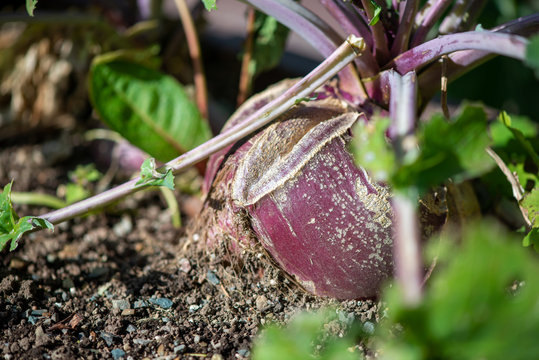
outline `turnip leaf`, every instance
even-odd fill
[[[26,9],[28,14],[33,17],[34,15],[34,11],[36,7],[38,0],[26,0]]]
[[[393,150],[386,139],[385,133],[390,123],[390,118],[374,116],[368,123],[359,120],[354,126],[353,131],[354,137],[350,145],[350,149],[355,158],[357,165],[367,169],[374,180],[378,181],[387,182],[394,172],[396,163],[395,154]]]
[[[9,248],[11,252],[17,248],[19,239],[21,238],[23,234],[36,228],[45,229],[43,228],[53,229],[53,225],[48,221],[39,217],[27,216],[20,219],[13,208],[11,200],[11,191],[12,183],[5,185],[3,190],[0,194],[0,251],[10,244]]]
[[[524,197],[521,203],[522,207],[527,211],[527,215],[532,224],[533,228],[539,228],[539,187],[536,187],[529,193]]]
[[[495,164],[485,151],[490,142],[487,133],[487,121],[485,111],[480,106],[466,106],[450,123],[440,114],[434,115],[429,122],[420,127],[418,134],[419,154],[411,163],[405,164],[397,171],[392,181],[395,186],[403,189],[414,185],[420,192],[424,192],[432,186],[440,184],[450,178],[458,182],[478,176],[490,170]]]
[[[141,186],[163,186],[170,189],[170,190],[174,190],[174,177],[170,168],[166,168],[164,172],[159,171],[156,167],[155,159],[151,158],[147,158],[141,166],[140,180],[135,184]]]
[[[539,264],[533,254],[517,245],[518,240],[508,234],[498,225],[488,222],[465,228],[460,239],[453,238],[455,233],[448,232],[440,241],[431,242],[430,253],[438,257],[438,264],[427,286],[423,303],[414,309],[403,305],[399,290],[394,287],[387,290],[386,297],[387,318],[377,334],[381,354],[384,359],[397,358],[402,359],[404,354],[414,354],[413,359],[431,359],[435,358],[454,359],[529,359],[539,357],[539,344],[536,338],[539,328],[539,312],[536,307],[539,288]],[[499,333],[504,333],[504,341],[499,341]],[[395,324],[399,324],[399,330],[395,332]]]
[[[217,0],[202,0],[203,3],[206,9],[206,10],[210,11],[213,10],[217,10],[216,1]]]
[[[367,24],[371,26],[376,24],[379,20],[380,15],[382,10],[381,6],[380,6],[373,0],[370,1],[374,8],[374,13],[372,18],[369,22],[369,23]]]
[[[252,58],[249,64],[249,70],[253,77],[278,65],[281,59],[289,32],[288,28],[279,23],[274,17],[269,16],[257,11],[255,17],[254,29],[255,33],[254,46]]]
[[[91,70],[89,82],[91,99],[94,107],[104,122],[111,128],[119,133],[134,145],[161,161],[167,161],[193,148],[207,140],[211,137],[210,128],[202,118],[194,103],[189,99],[184,89],[174,78],[142,65],[120,59],[103,56],[94,59]]]

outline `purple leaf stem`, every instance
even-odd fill
[[[347,7],[346,3],[341,1],[327,0],[321,0],[322,4],[328,11],[339,23],[345,32],[359,37],[363,37],[368,47],[372,49],[373,43],[372,35],[369,28],[353,10]]]
[[[302,37],[308,42],[321,54],[326,57],[332,53],[342,41],[341,37],[319,17],[297,3],[290,0],[240,0],[249,4],[266,14],[275,18],[281,23]],[[367,96],[363,88],[360,84],[360,80],[352,67],[346,67],[339,75],[343,88],[350,93],[357,94],[361,97],[366,98]],[[361,56],[356,63],[360,77],[366,77],[376,73],[376,69],[368,60],[368,56]]]
[[[416,22],[418,27],[413,36],[411,44],[411,47],[415,47],[424,41],[432,27],[441,16],[448,7],[454,0],[429,0],[422,11],[416,16]],[[422,17],[419,22],[417,21],[420,13]]]
[[[395,193],[392,199],[394,222],[394,253],[396,278],[402,289],[404,302],[409,306],[417,305],[421,301],[422,295],[422,266],[420,258],[420,239],[419,222],[417,212],[417,198],[412,189],[411,194]],[[416,119],[417,78],[415,72],[410,72],[403,76],[393,71],[390,74],[391,98],[390,105],[391,129],[393,133],[393,140],[397,161],[402,162],[406,155],[415,149],[415,138],[414,134]]]
[[[411,33],[415,23],[414,19],[416,14],[418,10],[419,2],[418,0],[404,0],[404,9],[400,16],[400,21],[396,36],[392,45],[391,52],[391,56],[396,56],[401,53],[407,50]]]
[[[411,49],[402,54],[397,57],[386,66],[387,70],[391,68],[402,74],[406,73],[413,70],[417,70],[443,55],[462,50],[481,50],[522,60],[525,58],[526,48],[528,41],[526,38],[516,35],[512,35],[504,33],[487,31],[473,31],[442,36],[429,41]]]
[[[486,0],[457,0],[453,6],[449,14],[443,20],[439,28],[439,34],[447,34],[471,30],[475,26],[477,19],[481,13],[486,2]]]
[[[340,2],[336,2],[333,0],[321,0],[321,2],[328,10],[339,22],[343,28],[348,34],[352,34],[359,37],[363,37],[368,47],[372,49],[373,43],[372,35],[368,27],[357,14],[351,13],[344,3]],[[375,75],[379,71],[379,67],[371,52],[365,50],[362,55],[355,60],[356,65],[361,69],[362,63],[367,63],[369,67],[360,72],[362,77]]]
[[[377,23],[371,26],[372,31],[373,35],[375,55],[377,59],[379,64],[385,64],[389,59],[389,51],[388,44],[384,27],[382,21],[378,21]],[[369,21],[371,21],[374,15],[374,7],[369,0],[362,0],[363,7],[369,18]]]
[[[350,63],[360,53],[366,49],[364,41],[354,36],[350,36],[341,46],[312,71],[283,94],[254,113],[244,121],[190,151],[167,163],[164,167],[171,168],[174,174],[176,174],[188,167],[193,165],[221,149],[232,144],[276,118],[294,105],[297,99],[307,97],[315,90],[329,80]],[[114,188],[61,209],[40,216],[54,224],[71,219],[107,205],[146,187],[135,186],[140,177],[138,177]]]
[[[453,81],[472,69],[495,56],[491,51],[475,50],[465,50],[450,54],[447,66],[447,76],[449,82]],[[491,31],[502,33],[513,34],[528,37],[536,33],[539,29],[539,14],[533,14],[525,17],[519,18],[491,29]],[[419,75],[419,86],[422,99],[422,104],[426,104],[431,97],[440,89],[439,84],[439,80],[441,76],[441,63],[433,63]]]

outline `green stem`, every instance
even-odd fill
[[[29,192],[11,192],[11,198],[12,202],[16,204],[21,204],[39,206],[43,206],[48,207],[54,209],[59,209],[68,206],[66,202],[54,196],[46,194]]]
[[[164,198],[170,213],[173,226],[176,228],[181,228],[182,224],[180,210],[175,196],[173,191],[168,188],[160,187],[160,190]]]

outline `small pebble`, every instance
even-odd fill
[[[130,324],[129,324],[126,329],[127,332],[131,333],[136,331],[137,329],[134,325]]]
[[[111,355],[112,355],[114,359],[119,359],[125,356],[125,352],[121,349],[117,348],[111,351]]]
[[[199,305],[193,304],[194,305],[190,305],[189,308],[189,312],[192,313],[196,312],[200,307]]]
[[[183,344],[179,345],[174,347],[174,352],[175,354],[180,353],[181,353],[185,350],[186,346]]]
[[[213,354],[211,358],[211,360],[222,360],[224,359],[222,355],[220,354]]]
[[[137,338],[133,340],[134,345],[135,344],[142,345],[146,345],[150,343],[151,341],[152,340]]]
[[[164,309],[168,309],[172,307],[173,303],[170,299],[166,298],[151,298],[150,297],[149,302],[160,307]]]
[[[133,309],[124,309],[121,314],[121,316],[130,316],[135,314],[135,310]]]
[[[186,273],[187,273],[191,270],[191,266],[189,260],[186,258],[181,258],[179,261],[179,266],[180,270]]]
[[[100,337],[106,342],[107,346],[111,346],[113,344],[114,340],[114,335],[110,333],[102,331],[100,333]]]
[[[199,343],[200,341],[200,335],[195,335],[193,340],[195,344]]]
[[[257,297],[255,301],[256,307],[258,311],[264,311],[268,310],[271,306],[271,302],[270,304],[268,300],[264,295],[261,295]]]
[[[165,354],[165,349],[164,344],[160,344],[157,350],[158,357],[159,356],[164,356]]]
[[[131,218],[127,215],[123,215],[122,218],[120,222],[113,226],[113,233],[119,237],[124,237],[129,234],[132,230],[133,228],[133,224]]]
[[[246,349],[241,349],[237,351],[238,355],[242,356],[243,357],[248,357],[250,355],[250,351]]]
[[[112,305],[113,309],[118,309],[122,310],[129,309],[130,307],[130,303],[128,300],[122,299],[118,299],[120,300],[112,300]]]
[[[206,277],[209,282],[214,285],[218,285],[220,282],[219,278],[210,270],[207,271]]]

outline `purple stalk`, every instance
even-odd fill
[[[396,192],[392,199],[392,204],[394,215],[394,253],[396,277],[402,289],[404,302],[411,307],[421,302],[422,292],[422,282],[420,252],[420,239],[419,222],[417,214],[417,201],[415,196]],[[402,162],[409,152],[413,151],[416,145],[414,134],[416,119],[417,80],[415,72],[410,72],[403,76],[393,71],[390,74],[391,95],[390,114],[392,122],[391,128],[397,161]]]
[[[329,56],[337,47],[342,41],[341,37],[319,17],[297,3],[290,0],[240,0],[251,5],[266,14],[275,18],[281,23],[304,38],[308,42],[325,57]],[[350,93],[357,94],[365,99],[367,96],[360,84],[360,80],[352,67],[346,67],[339,76],[344,89]],[[368,58],[361,57],[357,63],[360,76],[370,76],[365,74],[372,74],[376,72],[368,62]]]
[[[413,36],[411,47],[415,47],[423,42],[431,29],[436,22],[442,15],[443,13],[454,0],[429,0],[429,1],[424,8],[416,18],[416,22],[418,27]],[[419,16],[423,17],[417,22]]]
[[[447,70],[448,81],[451,82],[475,67],[495,56],[489,49],[489,51],[477,50],[471,50],[459,51],[449,55]],[[530,36],[538,32],[539,26],[539,14],[535,14],[520,18],[494,28],[490,30],[495,32],[519,35],[524,36]],[[431,97],[439,90],[438,81],[441,75],[441,64],[435,62],[420,74],[419,81],[420,92],[423,99],[422,104],[426,104]]]
[[[401,53],[407,50],[412,30],[414,26],[414,22],[415,16],[418,10],[419,2],[418,0],[404,0],[404,9],[400,16],[400,21],[396,36],[393,43],[391,50],[391,55],[396,56]]]
[[[328,10],[339,22],[343,28],[348,33],[359,37],[363,37],[368,47],[372,49],[373,40],[369,29],[361,19],[354,14],[350,13],[343,3],[330,0],[321,0],[321,2]],[[355,61],[358,68],[359,72],[362,77],[367,77],[375,75],[379,70],[379,66],[371,52],[365,50]]]
[[[389,50],[387,41],[386,34],[382,21],[378,21],[377,23],[371,26],[374,42],[374,49],[376,58],[380,64],[383,64],[389,60]],[[371,0],[362,0],[363,7],[365,11],[369,18],[369,22],[371,21],[374,15],[374,8],[370,1]]]
[[[522,60],[524,61],[528,40],[520,36],[486,31],[472,31],[442,36],[422,44],[400,55],[387,65],[386,68],[391,68],[402,74],[418,69],[422,67],[443,55],[462,50],[481,50]]]
[[[165,168],[171,168],[174,175],[188,167],[193,165],[221,149],[232,144],[268,123],[286,111],[295,104],[296,100],[309,96],[313,91],[336,75],[339,71],[350,63],[360,53],[365,50],[365,42],[351,35],[337,50],[305,77],[276,99],[254,113],[241,123],[190,151],[167,163]],[[138,177],[110,190],[55,211],[40,216],[54,224],[71,219],[107,205],[146,187],[136,186],[136,182],[141,179]]]
[[[478,18],[487,0],[457,0],[449,14],[444,19],[438,31],[442,34],[447,34],[471,30],[475,25]]]
[[[328,11],[340,24],[345,32],[363,38],[370,49],[373,45],[372,35],[369,28],[352,10],[348,8],[344,2],[331,0],[321,0],[322,4]]]

